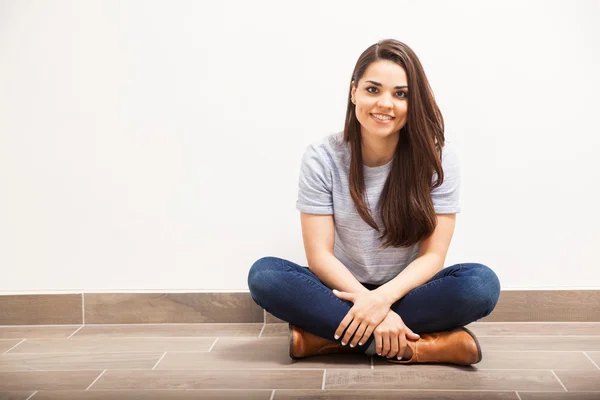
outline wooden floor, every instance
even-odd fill
[[[483,361],[470,367],[440,364],[401,365],[390,363],[378,356],[370,357],[363,354],[338,354],[313,357],[293,362],[288,355],[288,324],[196,324],[0,326],[0,399],[232,399],[435,399],[579,399],[600,399],[600,323],[536,323],[478,322],[468,326],[477,336],[483,349]]]

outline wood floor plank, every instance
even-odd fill
[[[246,352],[251,353],[255,353],[257,348],[259,348],[265,352],[279,352],[283,351],[288,354],[289,346],[289,342],[287,337],[267,337],[245,338],[241,338],[219,337],[210,352],[227,352],[237,354]]]
[[[47,390],[68,390],[66,389],[85,390],[103,371],[31,371],[27,372],[0,372],[0,391]]]
[[[532,335],[536,336],[545,335],[551,336],[580,335],[600,336],[600,322],[512,322],[475,322],[465,326],[469,329],[476,335],[487,336],[527,336]]]
[[[292,360],[289,356],[287,348],[271,352],[259,352],[261,351],[239,353],[213,352],[215,351],[201,353],[185,352],[187,353],[168,352],[155,368],[157,370],[194,370],[201,369],[205,370],[220,369],[259,369],[272,368],[289,369],[340,368],[371,369],[371,358],[363,354],[334,354],[314,356],[299,360]]]
[[[12,354],[19,353],[64,353],[73,352],[77,353],[100,352],[154,352],[177,351],[208,351],[215,341],[215,338],[103,338],[87,337],[77,338],[73,337],[69,339],[35,339],[27,340],[9,352]]]
[[[46,338],[67,338],[83,325],[54,325],[42,326],[28,325],[26,326],[0,326],[0,338],[5,339],[13,338],[17,339]]]
[[[116,369],[152,369],[159,359],[163,356],[164,352],[143,353],[129,352],[125,353],[121,352],[119,353],[46,353],[10,354],[0,355],[0,371],[71,370],[93,370]]]
[[[517,394],[513,391],[500,391],[496,392],[488,391],[484,392],[450,391],[442,391],[420,390],[415,391],[403,390],[299,390],[292,390],[282,389],[276,390],[273,400],[370,400],[393,400],[397,399],[406,400],[430,400],[434,399],[453,400],[518,400]]]
[[[325,389],[430,389],[453,390],[520,390],[559,391],[563,388],[551,371],[537,370],[532,371],[520,370],[493,370],[479,371],[475,369],[471,370],[460,370],[452,366],[442,369],[437,366],[415,365],[410,368],[403,368],[407,365],[397,365],[396,369],[353,370],[335,369],[327,369]]]
[[[545,369],[550,370],[554,369],[596,370],[594,364],[587,358],[583,352],[559,352],[527,351],[483,351],[483,358],[481,362],[472,366],[477,370],[484,369],[503,369],[507,370],[516,369]],[[384,368],[392,368],[397,367],[397,364],[391,363],[379,356],[375,356],[373,364],[375,369]]]
[[[194,371],[131,371],[107,370],[90,389],[206,389],[320,389],[322,384],[324,370],[295,370],[291,371],[283,370],[244,370],[230,371],[222,370],[204,371],[200,370]]]
[[[522,392],[517,392],[522,400],[596,400],[600,399],[600,392]]]
[[[156,324],[122,325],[86,325],[73,336],[74,338],[85,337],[214,337],[257,337],[261,331],[264,323],[200,323],[198,324]]]
[[[271,368],[324,368],[328,366],[363,368],[371,368],[371,359],[362,352],[314,356],[295,361],[289,357],[289,342],[287,337],[270,337],[242,338],[220,337],[209,353],[201,354],[192,353],[188,354],[176,352],[168,352],[155,369],[192,369]]]
[[[4,392],[0,392],[0,400],[26,400],[35,392],[33,391],[2,391]]]
[[[556,351],[600,351],[600,336],[588,336],[570,337],[566,336],[544,337],[510,336],[504,337],[482,336],[477,336],[483,351],[518,351],[522,350],[529,351],[547,351],[551,350]]]
[[[24,339],[1,339],[0,342],[0,354],[1,354],[7,351],[12,348],[16,345],[20,343]]]
[[[555,373],[568,391],[596,391],[600,392],[600,370],[592,371],[557,371]]]
[[[185,390],[99,390],[77,391],[39,391],[32,400],[105,400],[109,399],[122,400],[162,400],[166,399],[173,400],[203,399],[226,400],[269,400],[273,390],[251,390],[247,389],[235,390],[193,390],[187,389]]]

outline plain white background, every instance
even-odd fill
[[[300,159],[308,143],[342,129],[351,72],[362,50],[381,39],[394,38],[407,43],[419,56],[445,118],[447,138],[457,143],[461,165],[461,207],[446,264],[476,261],[491,266],[501,279],[502,289],[600,289],[598,187],[600,32],[600,3],[596,1],[347,1],[140,1],[0,1],[0,263],[3,294],[84,291],[245,291],[251,263],[264,256],[278,256],[306,266],[296,201]]]

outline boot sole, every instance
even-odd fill
[[[478,340],[474,334],[468,329],[464,327],[461,328],[463,329],[472,337],[476,344],[479,357],[477,361],[472,364],[474,364],[479,363],[482,359],[482,353],[480,344]]]

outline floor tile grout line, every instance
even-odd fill
[[[134,339],[138,340],[143,339],[200,339],[198,338],[212,339],[220,337],[242,339],[255,339],[259,337],[253,335],[243,336],[232,336],[222,335],[200,336],[133,336],[116,334],[114,335],[93,335],[90,334],[86,335],[80,335],[78,338],[82,340],[105,339]],[[25,339],[48,340],[65,340],[69,337],[35,337],[31,336]],[[279,336],[267,336],[263,338],[282,338],[286,336],[281,335]],[[18,338],[0,339],[1,340],[13,340]]]
[[[587,353],[586,351],[583,351],[583,353],[596,367],[596,368],[600,370],[600,368],[594,361]]]
[[[518,392],[519,391],[515,391],[516,397],[517,395],[518,400],[522,400]]]
[[[212,345],[207,352],[210,352],[213,348],[217,342],[219,338],[220,337],[216,337],[215,340]]]
[[[34,391],[34,393],[33,393],[28,397],[24,400],[29,400],[33,397],[38,393],[38,391]]]
[[[236,335],[230,336],[226,334],[222,334],[214,335],[215,332],[210,332],[212,335],[180,336],[131,336],[127,334],[102,334],[98,335],[94,334],[80,335],[79,338],[84,339],[183,339],[206,338],[213,338],[220,337],[241,339],[264,338],[282,338],[287,337],[287,334],[275,335],[271,335],[263,337],[251,335]],[[50,340],[69,339],[70,337],[39,337],[31,336],[27,339],[46,340]],[[579,337],[600,338],[600,335],[594,336],[564,336],[558,335],[556,336],[544,336],[553,338],[566,337]],[[525,338],[531,336],[503,336],[501,337],[520,338]],[[489,336],[475,335],[479,338],[485,337],[489,338],[500,337],[498,336]],[[16,338],[0,338],[0,340],[12,340]],[[491,351],[510,351],[512,350],[488,350]],[[584,351],[582,350],[564,350],[567,351]],[[78,330],[74,332],[71,336],[83,327],[82,325]],[[521,351],[519,348],[513,351]],[[598,351],[596,350],[584,350],[587,351]],[[542,350],[545,351],[552,351],[550,350]]]
[[[258,337],[262,337],[263,332],[266,326],[266,324],[263,324],[263,326],[258,336]]]
[[[125,350],[119,349],[110,349],[99,351],[62,351],[40,352],[16,352],[10,353],[10,355],[17,354],[30,354],[28,355],[39,354],[106,354],[114,353],[125,354],[142,353],[146,354],[153,353],[161,353],[165,351],[173,353],[207,353],[211,351],[218,339],[218,337],[209,350],[204,351],[202,350],[193,350],[163,349],[165,348],[153,349]],[[486,352],[503,353],[552,353],[581,353],[585,351],[581,350],[522,350],[516,349],[514,350],[489,350]],[[532,368],[522,368],[522,370],[529,370]],[[537,368],[543,370],[548,370],[548,368]],[[566,369],[558,368],[558,370],[567,370]],[[598,351],[596,350],[587,350],[590,351]],[[12,347],[15,348],[18,344]]]
[[[170,352],[176,355],[196,354],[200,355],[206,354],[210,351],[184,350],[172,350],[166,349],[151,350],[153,349],[143,350],[125,351],[118,349],[110,349],[105,351],[82,351],[60,352],[22,352],[4,353],[5,358],[9,359],[14,358],[38,356],[48,355],[63,356],[78,356],[76,355],[96,356],[100,355],[107,356],[118,354],[121,355],[128,354],[142,356],[147,356]],[[548,371],[550,368],[478,368],[478,370],[483,371]],[[367,363],[360,363],[366,367],[360,369],[374,369],[374,357],[370,357],[370,367],[365,365]],[[282,368],[264,367],[262,368],[250,368],[253,369],[275,369],[286,370],[289,368]],[[583,370],[594,370],[599,368],[594,364],[588,368]],[[559,371],[566,371],[571,370],[570,368],[553,368]],[[311,367],[304,368],[300,367],[298,369],[311,369]],[[312,369],[323,369],[314,366]],[[581,351],[573,351],[573,353],[581,353]],[[88,370],[96,370],[100,368],[92,368]]]
[[[565,337],[569,338],[578,337],[576,338],[585,337],[590,337],[595,338],[600,337],[600,335],[543,335],[487,335],[477,334],[474,330],[473,332],[477,337],[496,338],[511,338],[515,337],[522,338],[550,338]]]
[[[476,324],[599,324],[600,321],[486,321],[482,321],[480,322],[476,322]]]
[[[259,389],[236,388],[218,388],[196,389],[167,388],[163,389],[96,389],[91,391],[100,393],[110,391],[127,393],[147,390],[154,392],[197,392],[220,391],[265,391],[270,389],[258,388]],[[389,389],[391,388],[375,389],[370,388],[368,389],[352,389],[359,392],[382,391],[405,392],[423,391],[440,392],[512,392],[516,393],[519,399],[521,399],[517,391],[506,389],[428,389],[417,388],[409,389]],[[520,390],[521,393],[565,393],[560,391]],[[349,389],[341,388],[339,389],[326,389],[331,392],[346,391]],[[576,391],[568,393],[577,393],[581,392],[594,393],[600,393],[599,391]],[[295,391],[300,389],[283,388],[278,390]],[[39,391],[35,391],[26,400],[30,399]],[[79,392],[84,390],[71,389],[70,391]],[[272,389],[271,397],[277,389],[276,389]],[[56,390],[49,390],[46,392],[53,392]],[[310,390],[318,390],[316,389],[307,389]]]
[[[99,393],[109,391],[124,392],[124,393],[140,391],[163,392],[196,392],[219,391],[259,391],[276,390],[278,389],[259,388],[255,389],[239,388],[218,388],[196,389],[167,388],[165,389],[115,389],[108,388],[104,389],[93,389],[89,391]],[[477,393],[490,392],[515,392],[514,390],[506,389],[438,389],[424,388],[401,389],[379,388],[370,388],[368,389],[349,389],[355,391],[368,393],[372,391],[391,391],[400,393],[403,392],[420,392],[424,391],[433,392],[473,392]],[[522,393],[566,393],[562,391],[544,390],[518,390]],[[600,393],[600,391],[592,390],[585,390],[583,391],[573,391],[567,393],[578,393],[582,392],[591,393]],[[337,389],[324,389],[331,392],[347,391],[347,388],[341,388]],[[285,388],[281,388],[277,390],[295,391],[304,389]],[[85,391],[80,389],[59,389],[58,391],[68,390],[76,392]],[[47,392],[53,392],[58,390],[50,389],[52,390],[43,390]],[[317,389],[305,389],[308,390],[319,390]]]
[[[238,371],[298,371],[323,371],[324,367],[300,368],[275,368],[277,367],[270,368],[267,367],[263,368],[220,368],[216,369],[212,368],[195,369],[183,368],[171,368],[158,370],[154,370],[161,373],[166,371],[185,372],[193,372],[195,373],[213,371],[225,372]],[[83,368],[71,369],[65,368],[63,369],[37,369],[33,370],[29,369],[25,370],[0,370],[0,372],[67,372],[94,371],[101,371],[101,368],[95,368],[89,369]],[[116,368],[113,367],[105,369],[113,371],[124,371],[137,373],[140,372],[148,372],[152,370],[147,368],[133,368],[129,367],[123,368]],[[360,370],[367,371],[367,368],[356,368],[356,370]],[[353,368],[342,368],[350,370]]]
[[[95,326],[118,326],[161,325],[171,325],[175,326],[180,325],[207,325],[236,324],[250,324],[273,325],[280,325],[287,324],[287,322],[274,322],[266,323],[265,321],[241,322],[166,322],[144,323],[86,323],[83,321],[84,313],[82,316],[82,320],[86,325]],[[478,325],[466,325],[466,327],[475,329],[478,327],[484,327],[487,325],[496,324],[500,325],[505,324],[553,324],[576,325],[600,325],[600,321],[562,321],[540,322],[519,322],[508,321],[504,322],[483,322],[475,323]],[[79,323],[73,323],[69,324],[20,324],[0,325],[0,328],[23,327],[52,327],[82,325]],[[82,303],[84,306],[84,302],[82,299]]]
[[[272,394],[271,392],[270,400],[273,400],[274,398],[276,389],[273,389]]]
[[[565,391],[565,392],[569,392],[568,391],[561,381],[556,374],[553,369],[551,370],[550,370],[555,377],[561,385]]]
[[[152,370],[155,370],[156,367],[159,363],[165,356],[167,354],[166,350],[156,363],[153,367]]]
[[[200,322],[178,323],[111,323],[87,323],[84,325],[93,327],[102,326],[107,326],[111,327],[116,326],[170,326],[193,325],[247,325],[251,324],[260,325],[264,325],[264,322],[257,321],[255,322]],[[71,323],[67,324],[30,324],[0,325],[0,328],[39,327],[66,327],[83,325],[80,323]],[[283,325],[281,324],[267,324],[270,325]]]
[[[254,321],[250,322],[246,321],[220,322],[158,322],[138,323],[134,322],[130,323],[86,323],[86,325],[100,326],[105,325],[109,326],[128,325],[192,325],[243,324],[254,324],[279,325],[288,324],[288,322],[268,322],[262,321]],[[475,329],[479,327],[483,327],[494,324],[502,325],[519,324],[532,324],[549,325],[553,324],[574,325],[600,325],[600,321],[563,321],[541,322],[518,322],[507,321],[503,322],[480,322],[473,325],[467,325],[464,327]],[[0,325],[0,328],[7,327],[42,327],[61,326],[80,325],[80,323],[71,323],[69,324],[10,324]]]
[[[83,325],[81,325],[78,329],[74,331],[71,335],[66,338],[69,339],[74,335],[85,326]]]
[[[176,323],[166,322],[144,323],[85,323],[85,325],[96,326],[146,326],[148,325],[153,326],[158,325],[162,326],[201,325],[242,325],[251,324],[270,325],[275,326],[288,324],[287,322],[281,323],[267,323],[259,321],[254,321],[252,322],[182,322]],[[27,327],[58,327],[77,326],[82,324],[80,323],[70,323],[68,324],[10,324],[0,325],[0,328]],[[555,324],[569,324],[573,325],[578,324],[591,324],[600,325],[600,322],[555,322]],[[467,324],[468,329],[479,329],[480,326],[469,327]],[[498,324],[511,324],[511,322],[498,322]],[[544,322],[543,324],[552,324],[550,323]],[[529,325],[534,323],[525,323]]]
[[[4,352],[3,354],[7,354],[10,351],[16,347],[20,344],[24,342],[26,340],[25,338],[23,339],[18,343],[13,346]]]
[[[188,336],[131,336],[126,333],[124,334],[94,334],[92,333],[81,337],[108,338],[129,338],[134,339],[157,338],[167,338],[171,339],[184,338],[204,338],[217,337],[215,336],[206,336],[202,335]],[[599,338],[600,335],[485,335],[475,334],[479,338],[554,338]],[[221,336],[231,338],[252,338],[261,337],[264,332],[264,325],[258,336],[250,335],[234,335],[236,336],[218,335]],[[66,339],[63,337],[30,337],[30,339]],[[286,337],[285,333],[278,335],[270,335],[265,337],[269,338],[282,337]],[[72,335],[84,327],[91,327],[90,323],[85,325],[80,325],[79,327]],[[0,338],[0,340],[8,340],[12,338]],[[596,350],[588,350],[592,352]],[[205,332],[208,333],[215,333],[213,332]]]
[[[323,372],[323,377],[321,390],[325,390],[326,373],[326,369],[324,369]]]
[[[96,379],[84,390],[88,391],[92,385],[96,383],[100,378],[107,370],[108,369],[104,369]]]

